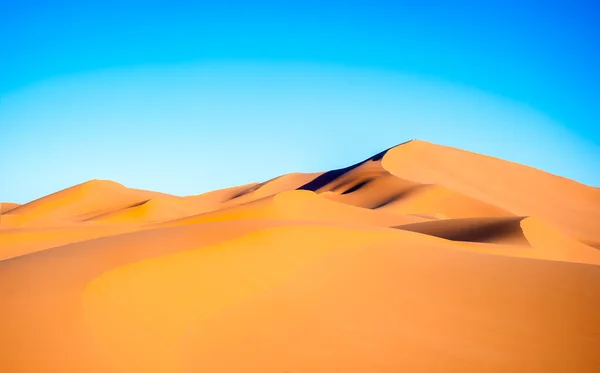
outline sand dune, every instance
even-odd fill
[[[501,208],[517,216],[536,216],[546,219],[570,235],[585,240],[600,240],[599,222],[600,218],[600,190],[573,181],[522,165],[453,148],[437,145],[422,141],[412,141],[390,149],[382,158],[382,167],[395,176],[416,182],[428,184],[437,184]]]
[[[226,202],[230,200],[234,199],[238,196],[246,193],[259,184],[258,182],[249,184],[222,189],[209,192],[198,195],[183,197],[185,199],[193,202],[199,204],[203,204],[207,206],[213,206],[217,207]]]
[[[294,190],[321,174],[322,173],[312,173],[308,174],[298,173],[293,173],[274,178],[265,182],[254,185],[253,187],[238,194],[226,202],[226,205],[237,205],[253,201],[259,199],[277,194],[282,192]]]
[[[600,250],[600,242],[592,241],[584,241],[582,242],[588,246],[593,247]]]
[[[475,242],[486,243],[502,243],[518,245],[530,245],[526,237],[521,226],[522,217],[513,217],[511,218],[475,218],[451,219],[440,221],[435,221],[403,225],[396,228],[408,231],[416,232],[455,241]]]
[[[7,212],[19,206],[20,206],[20,204],[7,202],[0,202],[0,214],[6,213]]]
[[[600,286],[600,272],[593,266],[482,255],[453,249],[440,240],[415,233],[381,229],[353,229],[298,225],[264,229],[255,221],[216,223],[209,229],[201,226],[175,227],[111,237],[54,249],[0,262],[0,291],[7,306],[0,310],[4,331],[0,336],[7,365],[15,371],[63,372],[66,365],[77,371],[95,372],[128,371],[167,372],[212,371],[232,372],[295,371],[328,372],[335,368],[347,372],[415,370],[439,372],[472,370],[481,371],[591,371],[598,361],[596,336],[600,329],[595,309],[600,305],[600,293],[591,290]]]
[[[330,171],[319,176],[299,188],[325,194],[326,198],[344,203],[367,208],[387,210],[403,214],[430,215],[448,218],[457,218],[473,216],[513,216],[513,214],[493,205],[462,194],[440,185],[424,184],[400,178],[393,175],[383,167],[382,161],[387,155],[387,151],[347,168]]]
[[[183,217],[194,214],[195,210],[194,206],[186,201],[176,198],[171,198],[159,197],[137,203],[118,210],[100,214],[84,220],[89,221],[109,223],[134,223],[153,222],[169,220]]]
[[[83,372],[90,373],[169,372],[357,372],[597,372],[600,364],[600,214],[600,190],[514,163],[421,141],[410,141],[387,150],[347,168],[319,173],[292,173],[269,180],[185,197],[129,188],[111,181],[93,180],[22,205],[3,203],[0,212],[0,372]]]
[[[253,183],[240,186],[210,192],[195,196],[184,197],[185,200],[195,203],[196,205],[207,206],[203,212],[207,212],[243,204],[274,195],[282,192],[295,190],[322,173],[293,173],[280,176],[261,183]]]
[[[24,224],[39,221],[73,221],[86,220],[90,215],[99,214],[123,208],[159,196],[166,196],[162,193],[125,188],[127,187],[111,181],[101,180],[92,180],[41,198],[18,207],[11,210],[6,214],[18,217],[18,221]]]
[[[280,193],[276,195],[253,200],[247,203],[163,223],[158,226],[164,226],[198,224],[210,222],[238,220],[283,220],[321,222],[340,222],[380,226],[388,226],[428,220],[427,219],[415,216],[403,215],[382,211],[376,211],[335,202],[321,197],[313,192],[304,190],[293,190]]]
[[[43,250],[67,244],[85,241],[101,237],[109,236],[143,229],[144,228],[136,225],[110,225],[106,226],[74,225],[67,226],[63,225],[58,227],[46,227],[22,228],[0,231],[0,260],[7,259]]]
[[[450,240],[473,243],[503,244],[522,247],[496,247],[488,245],[462,245],[479,252],[531,258],[572,262],[600,265],[600,253],[593,247],[570,237],[544,221],[533,217],[516,217],[514,218],[473,218],[441,220],[403,225],[395,228],[438,237]]]

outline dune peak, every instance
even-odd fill
[[[413,138],[342,169],[313,173],[292,173],[259,182],[186,197],[130,188],[110,180],[93,179],[22,205],[4,204],[0,207],[0,346],[4,354],[0,372],[63,372],[67,366],[71,371],[97,373],[142,371],[183,373],[189,371],[266,372],[331,372],[411,371],[444,372],[481,371],[591,372],[598,366],[600,287],[600,196],[597,190],[529,167]]]
[[[86,181],[77,185],[77,186],[89,188],[107,188],[105,187],[112,188],[125,188],[125,186],[124,185],[114,181],[103,179],[92,179],[87,181]]]

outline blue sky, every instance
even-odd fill
[[[25,1],[0,3],[0,172],[0,200],[24,202],[92,178],[112,179],[126,185],[184,195],[270,178],[286,172],[324,170],[348,165],[410,138],[419,138],[520,162],[600,187],[600,114],[596,107],[600,99],[600,50],[597,46],[600,6],[588,1],[311,1],[285,2],[119,1],[85,2]]]

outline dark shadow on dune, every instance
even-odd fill
[[[397,194],[394,194],[383,200],[376,205],[371,208],[373,209],[378,209],[386,206],[403,198],[410,193],[407,190],[406,192],[402,192]]]
[[[0,203],[0,215],[7,213],[15,209],[20,206],[22,206],[19,204],[14,204],[14,205],[10,203]]]
[[[523,217],[515,217],[513,218],[472,218],[440,220],[436,221],[410,224],[395,227],[393,228],[409,231],[430,235],[454,241],[489,243],[529,244],[521,229],[520,223]]]
[[[7,215],[14,215],[15,211],[18,211],[19,208],[25,205],[16,205],[18,206],[7,207],[6,209],[4,206],[2,211],[0,211],[0,215],[6,214]]]
[[[345,174],[350,171],[356,168],[367,161],[364,161],[345,168],[329,171],[317,177],[311,181],[296,189],[299,190],[308,190],[314,192],[326,185],[332,182]]]
[[[262,183],[246,188],[239,192],[233,195],[233,196],[226,200],[226,201],[230,201],[243,196],[249,193],[253,192],[257,190],[265,184],[267,183],[265,182],[266,183]]]
[[[349,194],[359,190],[366,185],[372,181],[374,179],[368,179],[366,180],[361,182],[357,184],[343,192],[342,191],[342,195]]]
[[[347,173],[367,162],[372,161],[380,161],[389,150],[393,148],[410,142],[410,141],[405,142],[389,148],[363,161],[348,167],[334,170],[326,172],[317,177],[311,181],[296,189],[299,190],[303,190],[316,191],[326,185],[332,182]]]
[[[583,241],[584,244],[593,248],[600,250],[600,242],[587,241]]]
[[[372,209],[376,209],[384,207],[390,204],[400,200],[414,193],[414,192],[427,186],[427,184],[423,184],[425,185],[418,185],[414,186],[402,191],[391,195],[380,202],[376,205],[372,207]]]
[[[147,199],[149,200],[140,201],[142,202],[135,203],[124,208],[132,208],[141,206],[151,201],[151,199]]]
[[[92,221],[103,216],[113,213],[117,211],[124,210],[141,206],[151,201],[151,199],[147,199],[133,204],[124,206],[107,212],[105,211],[94,211],[81,214],[75,217],[79,218],[86,215],[92,215],[92,216],[82,220],[84,222],[88,221]]]
[[[273,182],[281,178],[286,175],[281,175],[283,176],[278,176],[263,182],[254,184],[251,186],[242,190],[234,195],[225,201],[230,201],[256,191],[269,183]]]

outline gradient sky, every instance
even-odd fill
[[[427,1],[211,1],[97,1],[23,1],[0,2],[0,201],[24,202],[93,178],[109,179],[134,187],[186,195],[270,178],[291,171],[319,171],[351,165],[395,144],[417,138],[513,160],[600,187],[600,47],[600,6],[590,1]]]

